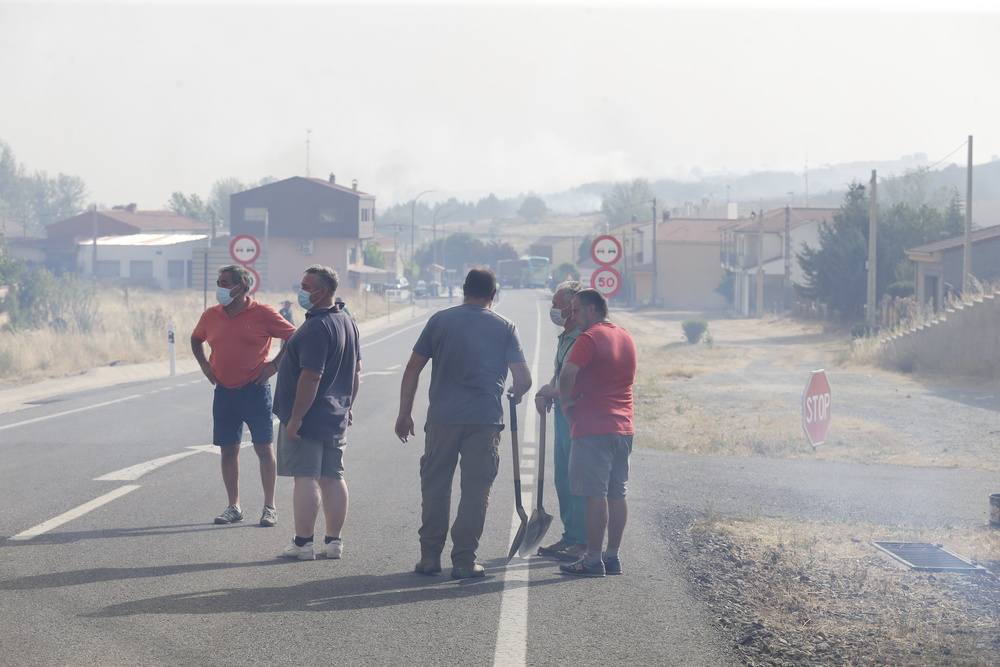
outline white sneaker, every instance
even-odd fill
[[[325,554],[327,559],[339,559],[342,557],[343,549],[344,548],[342,539],[339,538],[325,544]]]
[[[297,546],[294,541],[283,549],[282,556],[290,558],[297,558],[301,560],[315,560],[314,543],[310,541],[301,547]]]

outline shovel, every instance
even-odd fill
[[[546,412],[542,411],[540,418],[537,500],[537,505],[530,518],[526,528],[523,542],[519,550],[519,555],[524,558],[533,553],[542,541],[553,519],[543,508],[542,502],[544,483],[545,455],[546,427]]]
[[[522,521],[510,548],[506,563],[510,561],[521,545],[525,535],[528,517],[522,505],[520,471],[519,452],[517,432],[516,402],[514,396],[509,396],[510,408],[510,414],[513,460],[515,502],[516,510]]]

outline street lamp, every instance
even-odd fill
[[[421,192],[414,197],[411,206],[411,263],[414,263],[415,247],[415,207],[417,200],[424,194],[431,193],[435,190],[427,190]],[[413,313],[415,316],[415,302],[411,291],[411,301],[413,304]],[[419,272],[415,277],[414,275],[414,281],[419,276]]]
[[[432,239],[432,250],[433,264],[437,265],[436,248],[436,223],[437,215],[443,208],[447,208],[449,205],[443,205],[438,207],[434,211],[432,226],[432,231],[433,235]],[[451,213],[445,216],[443,223]]]

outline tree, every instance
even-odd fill
[[[629,222],[634,218],[641,220],[652,215],[651,206],[654,197],[648,181],[644,179],[635,179],[631,181],[622,181],[614,183],[611,193],[605,194],[602,200],[601,210],[610,225],[615,226]]]
[[[517,212],[518,216],[530,222],[535,223],[545,218],[548,212],[546,204],[541,198],[533,196],[528,196],[522,203]]]
[[[372,242],[366,242],[363,248],[363,261],[364,265],[382,269],[386,268],[386,261],[383,252],[379,246]]]
[[[196,194],[188,196],[178,191],[172,193],[171,198],[167,205],[168,209],[182,216],[207,223],[211,223],[212,220],[209,208],[203,200]]]
[[[819,248],[804,247],[797,257],[806,277],[805,285],[795,285],[798,292],[806,297],[824,302],[849,322],[863,319],[867,293],[867,268],[870,213],[868,196],[863,185],[855,183],[850,186],[839,214],[834,215],[834,224],[821,223],[819,231]],[[926,204],[915,206],[898,202],[879,211],[877,219],[876,258],[876,296],[890,292],[898,294],[912,288],[912,267],[905,254],[906,249],[957,235],[963,227],[958,200],[954,197],[945,212]]]
[[[573,262],[562,262],[553,274],[553,277],[556,283],[562,282],[568,275],[574,280],[580,280],[580,273],[578,267]]]
[[[42,171],[27,175],[23,166],[18,163],[9,145],[0,140],[0,214],[12,219],[35,231],[40,231],[49,223],[72,216],[82,211],[87,193],[85,184],[79,177],[62,174],[52,177]]]
[[[228,230],[231,223],[230,195],[250,189],[243,182],[233,176],[216,181],[212,186],[208,198],[208,206],[216,212],[217,223],[222,230]]]
[[[795,285],[796,290],[804,297],[824,302],[846,320],[861,321],[867,294],[867,278],[865,267],[867,256],[868,202],[864,185],[852,182],[839,212],[834,215],[834,223],[821,222],[819,229],[819,248],[812,248],[806,243],[797,258],[805,276],[805,285]]]

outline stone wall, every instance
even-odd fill
[[[884,366],[906,372],[935,373],[978,376],[995,378],[1000,365],[1000,300],[994,294],[975,299],[972,303],[946,310],[936,320],[883,340],[881,359]]]

